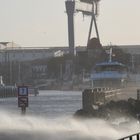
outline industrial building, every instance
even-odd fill
[[[57,47],[59,46],[53,47],[22,47],[19,45],[13,42],[0,42],[0,62],[10,62],[8,61],[14,62],[27,61],[31,61],[39,59],[45,59],[53,57],[63,56],[64,54],[68,54],[69,52],[69,48],[67,46]],[[117,46],[126,52],[129,53],[134,56],[140,56],[140,45],[119,45]],[[86,49],[86,47],[82,46],[78,46],[75,48],[75,52],[81,51],[85,51]]]
[[[0,61],[1,63],[10,62],[18,62],[27,61],[31,61],[39,59],[45,59],[53,57],[63,56],[64,53],[68,53],[56,47],[48,48],[50,47],[22,47],[13,42],[0,42]]]

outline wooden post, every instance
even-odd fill
[[[137,89],[137,100],[140,100],[140,89]]]
[[[24,115],[26,114],[26,107],[24,106],[22,107],[21,108],[21,114]]]

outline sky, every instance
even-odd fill
[[[67,20],[67,16],[65,8],[65,0],[6,0],[0,0],[0,42],[7,41],[13,41],[19,44],[24,47],[39,47],[44,46],[48,47],[53,46],[68,46],[68,33]],[[140,43],[140,0],[101,0],[99,7],[99,15],[97,19],[98,28],[101,41],[102,45],[109,45],[110,43],[116,45],[139,45]],[[87,44],[88,33],[89,29],[90,21],[90,17],[85,17],[80,13],[75,13],[74,19],[75,21],[75,46],[83,46]],[[92,37],[96,37],[95,30],[93,27],[92,33]]]

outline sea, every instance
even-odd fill
[[[74,115],[76,111],[82,108],[82,91],[62,91],[46,90],[39,91],[39,96],[29,95],[29,106],[26,110],[26,115],[21,114],[21,108],[18,107],[18,99],[14,97],[15,98],[1,98],[0,101],[0,140],[116,140],[123,137],[140,131],[139,123],[135,120],[133,122],[129,122],[122,126],[120,126],[118,122],[125,118],[119,118],[113,122],[113,123],[103,119],[95,118],[83,119],[75,118]]]

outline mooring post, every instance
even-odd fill
[[[140,89],[137,89],[137,100],[140,100]]]
[[[106,103],[106,97],[105,92],[103,92],[103,96],[104,104]]]
[[[24,115],[26,114],[26,107],[24,106],[22,107],[21,108],[21,114]]]
[[[83,110],[88,111],[86,112],[91,112],[93,109],[92,105],[94,104],[96,99],[95,98],[95,91],[94,91],[91,89],[85,89],[82,93],[82,102]]]

